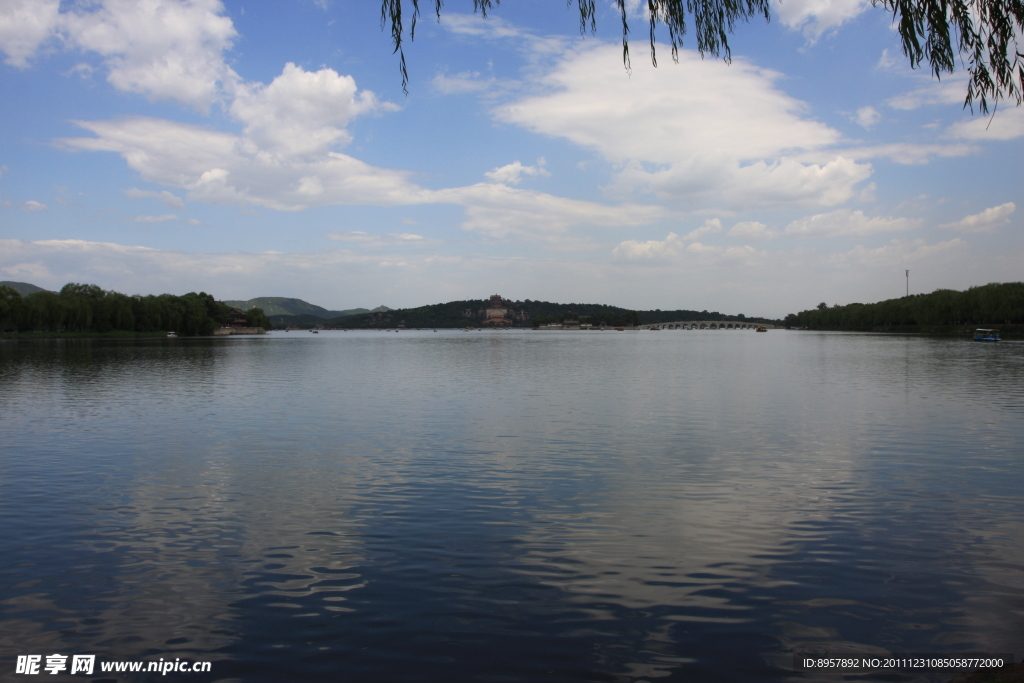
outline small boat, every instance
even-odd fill
[[[980,328],[975,330],[974,341],[987,342],[993,342],[1000,341],[1000,331],[996,329]]]
[[[318,334],[319,331],[315,329],[310,329],[311,333]]]
[[[756,332],[767,332],[768,330],[769,329],[765,326],[759,326],[756,328]]]
[[[175,338],[177,337],[176,332],[173,331],[169,331],[166,336],[169,338]]]

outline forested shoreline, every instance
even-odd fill
[[[823,301],[814,309],[787,315],[784,321],[785,327],[824,330],[916,332],[954,332],[979,326],[1015,326],[1024,324],[1024,282],[1009,283],[994,283],[969,288],[965,291],[940,289],[928,294],[917,294],[870,304],[857,303],[829,306]]]
[[[0,286],[0,332],[15,333],[36,333],[103,334],[126,333],[148,334],[173,332],[181,336],[209,335],[227,322],[231,308],[204,292],[181,295],[130,295],[104,290],[96,285],[69,283],[58,292],[40,291],[23,296],[11,287]],[[252,327],[271,327],[262,310],[258,308],[245,312],[247,324]]]

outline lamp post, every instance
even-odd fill
[[[906,276],[906,283],[907,281],[906,290],[906,296],[909,296],[909,270],[905,270]]]

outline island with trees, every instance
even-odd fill
[[[829,306],[826,302],[819,303],[816,308],[787,315],[784,321],[785,327],[826,330],[893,332],[914,332],[967,335],[972,333],[976,327],[1000,327],[1004,337],[1024,337],[1024,282],[1011,282],[972,287],[964,291],[940,289],[928,294],[917,294],[870,304],[856,303]]]
[[[205,292],[194,292],[179,296],[169,294],[155,295],[129,295],[101,289],[98,285],[69,283],[57,293],[22,283],[2,283],[0,287],[0,335],[124,336],[163,336],[173,331],[177,336],[200,336],[211,335],[228,324],[234,310]],[[234,311],[243,316],[246,327],[267,330],[273,327],[261,309],[253,308],[244,312]]]

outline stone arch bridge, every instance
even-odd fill
[[[742,330],[746,329],[753,330],[759,327],[765,327],[769,329],[775,329],[775,325],[743,321],[714,321],[702,320],[700,321],[679,321],[639,325],[638,329],[651,330],[728,330],[735,329]]]

